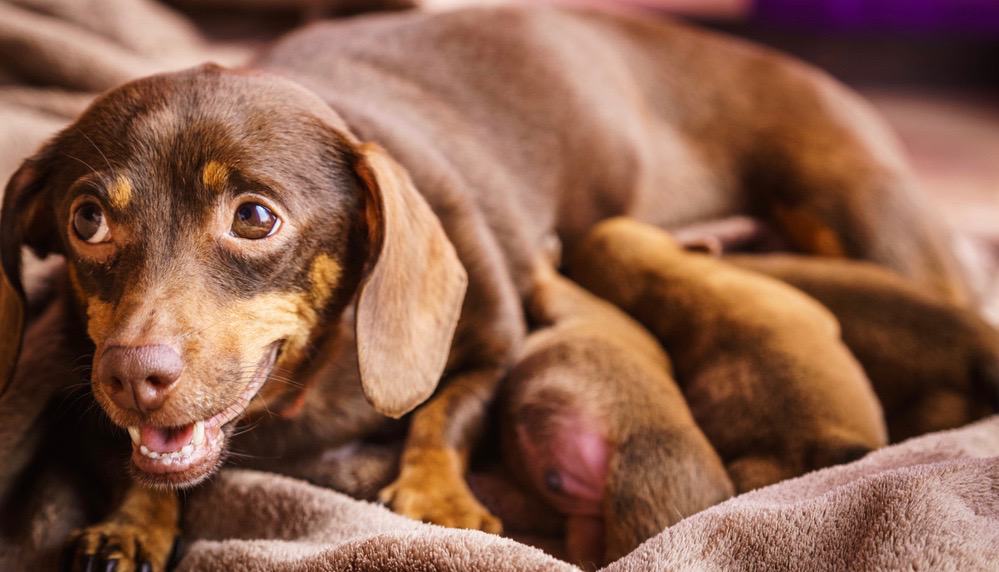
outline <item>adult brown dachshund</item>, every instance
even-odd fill
[[[624,213],[664,227],[747,212],[770,219],[802,251],[874,260],[957,301],[966,296],[943,231],[928,214],[892,138],[869,107],[826,75],[770,51],[672,23],[557,9],[495,8],[436,14],[408,12],[313,25],[278,42],[247,69],[230,70],[211,65],[138,80],[107,93],[21,167],[7,184],[2,220],[3,308],[0,370],[13,371],[23,325],[20,247],[66,256],[75,302],[93,346],[93,395],[114,424],[132,433],[131,471],[135,481],[120,510],[79,536],[78,562],[114,560],[126,571],[139,559],[162,569],[177,510],[173,488],[195,485],[218,468],[234,426],[245,414],[284,403],[313,403],[295,387],[320,373],[340,315],[353,306],[361,389],[375,410],[397,418],[438,393],[413,415],[399,477],[382,495],[398,512],[437,523],[496,530],[499,524],[472,496],[463,479],[470,448],[496,388],[526,333],[520,303],[541,239],[554,231],[569,248],[599,219]]]

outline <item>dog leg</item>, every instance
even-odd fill
[[[446,382],[444,389],[414,415],[401,462],[401,470],[398,479],[381,492],[380,499],[402,515],[450,527],[477,529],[494,533],[502,532],[502,524],[475,497],[464,478],[472,444],[481,431],[487,408],[503,371],[496,369],[486,369],[456,375]]]
[[[78,531],[71,536],[72,554],[68,568],[75,571],[110,570],[117,572],[157,572],[166,570],[175,538],[178,534],[179,502],[175,491],[146,488],[133,483],[127,491],[121,506],[104,521]]]
[[[755,152],[750,184],[769,205],[769,216],[796,249],[818,255],[867,259],[890,268],[954,302],[969,303],[972,297],[955,255],[948,230],[937,218],[888,127],[866,103],[822,76],[787,78],[781,114],[787,119],[780,128],[765,128],[759,135],[762,143]]]

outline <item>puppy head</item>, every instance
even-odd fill
[[[441,228],[403,169],[380,148],[356,143],[337,115],[309,91],[274,76],[205,67],[135,81],[105,95],[21,167],[8,184],[3,209],[3,258],[6,280],[0,294],[5,327],[12,327],[19,340],[23,309],[19,254],[24,243],[40,254],[59,253],[67,258],[70,279],[94,347],[93,394],[115,424],[128,428],[135,444],[132,459],[136,475],[154,485],[190,485],[209,475],[220,460],[229,430],[248,410],[262,409],[289,386],[281,382],[309,357],[313,344],[331,328],[345,305],[356,299],[359,360],[365,393],[379,411],[397,417],[428,397],[443,369],[464,293],[465,274]],[[18,349],[6,340],[0,348],[0,368],[9,370]]]
[[[596,225],[581,242],[573,247],[567,259],[567,265],[570,276],[599,296],[613,301],[617,305],[628,310],[647,287],[646,278],[638,269],[648,266],[648,260],[669,260],[678,259],[686,253],[683,247],[660,229],[627,217],[614,217]]]

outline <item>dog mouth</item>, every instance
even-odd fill
[[[131,460],[134,468],[151,484],[163,484],[173,486],[191,486],[209,476],[219,464],[225,451],[227,434],[239,420],[249,404],[270,376],[280,352],[281,342],[274,342],[258,365],[251,381],[233,403],[209,418],[178,426],[169,427],[144,424],[127,428],[132,442],[132,453]]]

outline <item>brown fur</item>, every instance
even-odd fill
[[[925,433],[959,427],[996,411],[999,406],[999,334],[974,313],[927,293],[889,270],[865,263],[774,254],[757,256],[727,256],[726,262],[780,279],[802,290],[825,305],[839,320],[844,341],[863,366],[883,407],[891,440],[898,441]]]
[[[580,415],[593,423],[579,430],[602,431],[610,452],[602,513],[593,517],[596,527],[603,530],[603,551],[596,550],[597,563],[614,561],[678,520],[729,498],[734,490],[718,456],[696,424],[676,383],[671,378],[669,360],[657,342],[639,325],[617,309],[550,271],[540,273],[536,288],[528,300],[529,315],[543,327],[526,339],[525,352],[505,383],[502,422],[507,463],[530,485],[539,485],[524,474],[525,452],[518,449],[514,428],[524,425],[538,428],[529,434],[544,439],[544,427],[560,416]],[[574,544],[570,538],[570,555],[582,566],[597,547],[593,542]],[[556,494],[542,486],[537,492],[544,497]],[[570,528],[581,516],[570,516]]]
[[[414,518],[497,526],[463,487],[463,471],[497,384],[514,359],[525,330],[520,308],[533,261],[545,238],[554,232],[570,247],[604,217],[630,213],[657,225],[672,226],[749,210],[767,216],[789,207],[833,234],[847,256],[876,260],[956,300],[964,295],[943,231],[925,211],[894,142],[868,107],[825,75],[771,52],[672,23],[557,9],[493,8],[430,14],[414,12],[317,24],[290,35],[263,53],[251,69],[227,70],[212,66],[144,78],[104,95],[14,174],[5,191],[1,247],[7,283],[0,295],[4,330],[0,370],[10,370],[21,335],[20,247],[67,255],[88,312],[94,313],[98,361],[104,341],[173,343],[187,364],[167,407],[150,418],[157,423],[181,422],[231,405],[233,389],[245,385],[241,372],[256,367],[271,342],[287,343],[271,384],[315,368],[321,346],[346,306],[356,303],[360,382],[376,409],[398,416],[428,396],[446,369],[438,394],[414,415],[400,479],[385,493],[392,504]],[[110,211],[115,241],[98,247],[79,244],[68,235],[71,197],[89,193],[102,196],[120,175],[133,186],[127,208]],[[263,191],[284,206],[285,229],[270,242],[224,251],[235,195]],[[313,306],[308,264],[320,254],[329,255],[343,270],[326,307]],[[224,182],[203,172],[211,160],[230,167]],[[118,424],[135,418],[101,400]],[[261,395],[281,400],[291,389],[266,387]],[[801,248],[824,244],[792,232]],[[440,487],[457,492],[462,501],[451,502]]]
[[[736,268],[706,255],[686,252],[663,231],[622,217],[599,224],[570,258],[570,274],[587,288],[622,307],[656,334],[673,357],[681,384],[695,418],[726,463],[737,489],[741,492],[776,482],[808,471],[852,459],[885,444],[886,433],[880,407],[861,368],[843,344],[835,318],[815,300],[776,280]]]

